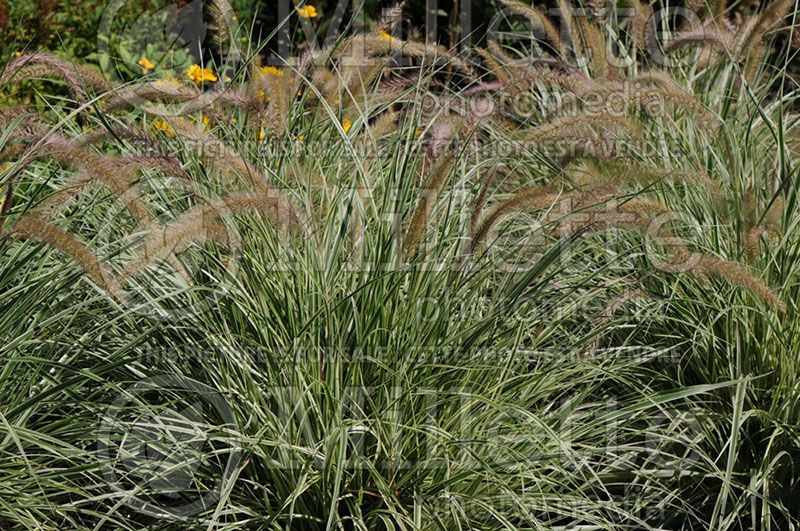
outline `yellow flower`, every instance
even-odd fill
[[[309,5],[301,8],[297,6],[296,10],[301,18],[308,19],[312,18],[316,18],[318,15],[316,8],[313,6]]]
[[[377,36],[384,39],[390,40],[393,38],[388,33],[384,31],[385,32],[380,32]]]
[[[274,66],[264,66],[259,68],[261,74],[268,75],[272,75],[280,77],[284,75],[283,71]]]
[[[209,117],[205,115],[202,115],[201,119],[202,125],[205,127],[203,128],[207,128],[209,123]]]
[[[266,137],[266,134],[263,128],[259,128],[257,136],[257,138],[259,142],[263,142]]]
[[[142,57],[138,62],[138,63],[143,69],[145,73],[149,70],[150,70],[156,67],[155,66],[147,57]]]
[[[155,129],[165,132],[169,137],[175,137],[175,131],[167,121],[163,119],[159,118],[154,121],[153,125]]]
[[[345,133],[347,134],[351,128],[352,126],[352,122],[348,119],[344,119],[342,123],[342,127]]]
[[[187,77],[198,85],[204,81],[216,82],[218,78],[211,69],[203,68],[196,64],[192,64],[187,71]]]

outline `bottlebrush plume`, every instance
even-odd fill
[[[47,244],[73,259],[93,281],[119,301],[123,300],[122,291],[116,279],[83,243],[70,234],[47,222],[35,214],[29,214],[17,220],[10,228],[8,232],[12,237],[38,241]]]
[[[227,196],[193,208],[165,226],[150,225],[148,235],[135,259],[126,265],[120,279],[124,281],[138,274],[151,265],[183,251],[191,244],[212,240],[225,245],[230,245],[228,238],[229,233],[222,221],[223,216],[255,212],[267,214],[278,228],[297,226],[294,209],[288,209],[283,197],[279,193],[265,194],[246,192]]]
[[[771,289],[760,279],[756,277],[739,264],[721,259],[713,256],[701,256],[692,273],[698,273],[715,275],[723,278],[735,285],[745,288],[765,302],[776,312],[781,313],[786,311],[786,305],[775,292]]]
[[[430,168],[430,173],[414,211],[404,239],[404,256],[408,261],[416,254],[429,220],[431,214],[441,194],[445,182],[450,174],[456,159],[452,150],[437,158]]]
[[[526,17],[542,31],[546,39],[552,47],[562,57],[566,56],[566,46],[562,40],[559,30],[547,16],[538,8],[527,5],[515,0],[500,0],[501,4],[510,10]],[[568,6],[565,12],[569,11]]]
[[[31,52],[12,59],[7,65],[0,77],[0,87],[10,83],[40,77],[55,77],[63,80],[67,85],[73,97],[83,103],[88,101],[87,87],[101,93],[112,91],[112,87],[103,77],[87,67],[62,59],[50,54],[39,52]]]

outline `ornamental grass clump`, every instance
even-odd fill
[[[1,410],[0,527],[55,529],[213,528],[452,529],[602,528],[696,529],[797,527],[797,424],[798,267],[797,167],[790,156],[800,123],[789,114],[797,95],[770,92],[776,80],[765,67],[746,80],[740,59],[715,50],[704,65],[687,44],[671,50],[675,64],[659,64],[644,45],[671,41],[648,17],[651,7],[634,1],[629,19],[585,20],[559,1],[552,20],[542,8],[508,1],[506,7],[534,22],[545,55],[531,58],[519,40],[491,43],[468,60],[451,51],[403,37],[394,14],[370,30],[303,53],[296,62],[266,56],[231,70],[206,62],[178,80],[160,79],[155,67],[139,83],[109,89],[82,80],[92,112],[73,112],[78,103],[0,111],[0,189],[4,194],[0,240],[0,396]],[[258,54],[233,33],[218,38],[242,58]],[[320,23],[305,3],[290,15],[303,25]],[[624,68],[607,62],[612,49],[632,59]],[[716,4],[709,11],[723,21],[729,10]],[[419,60],[412,66],[396,64],[396,54]],[[214,26],[233,16],[219,8]],[[608,104],[612,95],[622,95],[622,109]],[[592,2],[593,13],[611,9]]]

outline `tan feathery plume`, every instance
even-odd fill
[[[332,99],[331,93],[338,92],[338,79],[332,71],[325,67],[316,67],[310,75],[309,85],[316,88],[320,93],[324,99],[330,103]],[[317,95],[315,91],[308,89],[305,93],[306,102],[311,103],[317,101]]]
[[[572,75],[559,72],[555,72],[539,69],[533,71],[511,67],[510,72],[512,82],[508,90],[512,93],[517,93],[527,91],[534,87],[543,86],[550,86],[557,87],[572,92],[578,92],[583,90],[587,90],[591,87],[595,86],[595,82],[582,79]]]
[[[573,92],[589,89],[595,83],[583,75],[580,71],[560,60],[537,59],[533,65],[516,60],[508,54],[498,45],[494,42],[490,41],[487,46],[489,51],[478,49],[478,53],[485,59],[490,70],[510,93],[515,94],[527,91],[539,85],[552,85]],[[555,71],[550,69],[556,69],[561,71]]]
[[[572,11],[572,7],[569,0],[557,0],[557,4],[562,27],[565,29],[570,42],[573,46],[573,50],[576,56],[582,55],[581,36],[579,33],[579,29],[574,20]]]
[[[767,45],[758,39],[747,47],[745,55],[743,56],[744,66],[743,76],[748,84],[753,85],[756,81],[759,70],[767,52]]]
[[[293,76],[286,74],[281,76],[277,75],[267,75],[262,77],[266,82],[270,99],[269,106],[270,111],[267,115],[267,125],[272,135],[279,138],[283,136],[287,130],[291,107],[295,92],[294,91],[295,84]]]
[[[174,81],[157,80],[118,89],[107,96],[104,100],[104,107],[107,112],[134,107],[142,101],[156,101],[164,99],[174,102],[188,102],[201,97],[202,91],[197,88]]]
[[[71,178],[54,193],[41,202],[37,207],[35,211],[44,219],[52,218],[57,212],[70,204],[87,190],[99,184],[105,184],[142,225],[148,225],[154,218],[145,205],[139,192],[134,184],[138,178],[133,171],[119,172],[112,181],[104,171],[96,172],[82,171]]]
[[[32,107],[19,105],[0,108],[0,126],[9,127],[13,125],[14,129],[12,135],[21,130],[24,136],[33,135],[37,133],[43,133],[46,127],[48,129],[54,125],[50,123]]]
[[[628,220],[621,216],[616,225],[622,228],[626,227],[639,230],[647,236],[655,236],[670,256],[668,265],[672,266],[677,263],[684,263],[690,259],[691,254],[685,241],[673,233],[668,224],[661,224],[657,226],[657,231],[653,234],[651,223],[660,215],[673,213],[668,206],[658,200],[644,197],[637,197],[627,201],[618,208],[624,214],[633,214],[632,219]]]
[[[756,225],[759,212],[758,202],[755,196],[754,188],[751,186],[743,193],[743,214],[745,227],[750,228]]]
[[[748,25],[742,29],[738,40],[739,44],[738,53],[739,57],[747,59],[753,56],[757,56],[761,57],[764,53],[758,53],[759,43],[762,47],[765,35],[786,17],[787,13],[794,5],[796,0],[775,0],[769,4],[764,11],[753,19],[754,23]]]
[[[707,189],[716,201],[722,201],[722,193],[718,183],[702,172],[687,172],[678,170],[664,169],[644,164],[631,162],[621,163],[609,162],[606,167],[610,170],[611,175],[610,180],[616,182],[633,182],[648,185],[663,180],[688,184],[700,185]]]
[[[515,0],[500,0],[501,4],[515,13],[525,16],[543,32],[547,41],[562,57],[566,57],[566,47],[561,38],[559,30],[547,16],[538,8],[527,5]]]
[[[782,236],[781,221],[782,212],[784,207],[782,198],[778,198],[774,200],[767,211],[763,212],[759,206],[752,186],[744,193],[744,220],[743,218],[745,237],[745,248],[748,258],[753,259],[757,256],[761,236],[766,236],[771,233],[777,236]]]
[[[371,105],[375,105],[375,101],[370,102],[371,89],[385,68],[385,63],[380,61],[373,61],[373,64],[351,68],[347,80],[345,88],[346,92],[343,97],[347,103],[344,105],[343,118],[354,121],[357,116],[361,114],[363,109]]]
[[[422,168],[421,175],[426,176],[432,166],[436,161],[442,152],[444,152],[450,145],[453,139],[454,133],[454,125],[450,123],[444,122],[435,124],[431,129],[425,156]]]
[[[130,140],[138,147],[148,150],[158,151],[160,147],[163,147],[160,141],[145,130],[132,127],[126,124],[114,123],[85,132],[71,140],[72,144],[78,147],[82,147],[93,146],[112,139]]]
[[[512,65],[517,62],[515,58],[494,40],[490,40],[487,44],[488,51],[492,54],[504,65]]]
[[[667,42],[664,48],[665,53],[671,54],[689,47],[709,46],[718,52],[724,52],[733,49],[734,44],[731,36],[727,33],[721,33],[714,27],[705,24],[700,27],[678,33]]]
[[[160,230],[154,227],[149,231],[149,235],[135,259],[131,263],[127,264],[120,278],[121,283],[138,274],[150,265],[180,253],[193,243],[199,243],[210,240],[217,241],[222,244],[228,244],[226,230],[213,209],[204,206],[195,208],[185,213],[172,223]]]
[[[401,91],[417,85],[422,80],[419,74],[411,75],[399,75],[395,72],[387,71],[385,76],[382,80],[380,86],[380,91]]]
[[[602,127],[615,134],[623,134],[634,140],[643,141],[643,133],[642,128],[630,120],[601,110],[593,112],[582,112],[572,116],[565,116],[539,126],[526,133],[524,139],[528,142],[539,143],[543,141],[553,141],[573,138],[580,139],[589,138],[594,139],[592,127]]]
[[[28,214],[15,222],[9,229],[9,234],[13,237],[39,241],[56,249],[74,260],[93,281],[119,301],[123,300],[121,289],[115,278],[102,264],[83,243],[70,234],[43,220],[35,214]]]
[[[613,212],[602,212],[598,219],[590,215],[583,219],[573,220],[568,218],[568,231],[574,233],[582,230],[586,236],[604,230],[609,227],[636,231],[648,237],[656,236],[671,258],[663,265],[670,268],[680,267],[676,265],[686,263],[692,256],[685,242],[671,231],[668,224],[658,224],[656,233],[652,232],[652,221],[662,214],[670,214],[671,210],[664,204],[656,199],[637,197],[626,201]],[[583,192],[574,192],[568,196],[571,212],[588,211],[614,200],[620,193],[619,187],[611,183]],[[561,216],[553,221],[557,221],[565,214],[561,212]]]
[[[394,6],[388,9],[384,9],[377,25],[378,32],[384,32],[391,34],[396,26],[402,22],[402,13],[407,3],[407,0],[398,0]]]
[[[206,156],[223,175],[235,174],[245,179],[253,188],[256,193],[278,197],[284,211],[290,212],[292,217],[298,224],[303,225],[306,221],[305,216],[291,205],[290,201],[278,193],[277,189],[272,184],[270,179],[255,166],[250,163],[239,153],[221,140],[211,132],[203,130],[196,125],[182,118],[173,118],[170,123],[181,136],[194,141],[203,146],[202,155]]]
[[[637,73],[634,79],[638,83],[652,85],[656,88],[666,91],[674,90],[675,91],[682,91],[686,92],[686,90],[677,83],[675,79],[670,73],[660,69],[652,69]]]
[[[695,273],[708,274],[716,275],[725,279],[731,283],[746,289],[768,304],[772,308],[776,311],[781,313],[786,311],[786,305],[775,292],[771,289],[760,279],[754,276],[739,264],[721,259],[713,256],[705,255],[701,256],[695,267]]]
[[[605,18],[607,10],[607,0],[588,0],[588,4],[591,10],[592,15],[597,18]]]
[[[249,73],[247,80],[246,91],[250,98],[255,101],[259,110],[262,114],[267,114],[265,113],[269,98],[267,91],[268,87],[266,81],[267,72],[262,72],[262,59],[260,55],[256,54],[249,63]],[[278,75],[282,74],[282,70],[278,69]]]
[[[644,4],[639,0],[629,0],[633,10],[633,16],[631,21],[633,36],[635,45],[642,53],[647,52],[648,41],[654,30],[652,17],[654,12],[649,5]]]
[[[228,232],[220,218],[227,215],[255,212],[268,214],[278,227],[297,226],[294,209],[287,210],[287,204],[279,193],[251,193],[247,192],[227,196],[193,208],[184,213],[171,223],[163,227],[152,226],[149,234],[136,258],[126,266],[120,278],[124,281],[138,274],[149,266],[172,255],[179,253],[186,249],[190,244],[212,240],[229,246]]]
[[[476,48],[475,50],[483,59],[486,65],[487,70],[500,82],[502,86],[507,87],[511,86],[511,77],[508,73],[507,69],[496,59],[492,53],[482,48]]]
[[[754,226],[748,229],[745,235],[745,248],[748,258],[752,260],[757,256],[761,236],[766,234],[766,230],[762,227]]]
[[[160,140],[142,129],[138,129],[122,124],[109,124],[109,128],[103,127],[84,133],[77,137],[69,140],[73,150],[81,150],[89,146],[93,146],[112,139],[127,140],[145,151],[143,155],[133,154],[114,157],[120,161],[120,166],[132,169],[147,168],[160,171],[166,175],[176,177],[187,182],[191,181],[191,176],[183,169],[179,160],[169,151],[169,147]]]
[[[184,118],[175,117],[170,119],[169,123],[183,140],[189,140],[202,147],[201,154],[209,160],[222,175],[237,175],[243,178],[256,189],[262,189],[268,186],[268,179],[245,159],[242,155],[222,141],[211,132],[206,131]]]
[[[658,87],[651,89],[645,89],[637,90],[635,94],[636,98],[634,101],[644,102],[647,99],[654,101],[662,100],[666,102],[670,102],[679,108],[692,111],[686,115],[694,115],[694,121],[700,128],[710,132],[715,132],[722,124],[721,120],[717,117],[699,100],[693,95],[674,84],[674,88],[664,88]],[[648,111],[647,104],[642,106],[643,110]]]
[[[9,62],[0,77],[0,88],[8,83],[40,77],[56,77],[64,80],[74,98],[83,103],[89,100],[86,87],[91,88],[97,92],[108,92],[112,90],[111,85],[101,76],[90,69],[52,55],[40,52],[23,54]]]
[[[413,214],[404,239],[404,257],[409,261],[416,253],[425,231],[431,214],[444,186],[445,181],[449,176],[454,165],[456,158],[454,152],[448,152],[437,159],[430,169],[430,174]]]
[[[710,0],[711,7],[711,11],[713,19],[720,21],[724,18],[728,8],[728,0]]]
[[[217,114],[219,108],[228,107],[238,108],[250,113],[257,111],[259,107],[258,99],[245,91],[230,89],[202,91],[195,87],[174,82],[159,80],[121,89],[104,99],[104,109],[108,112],[138,107],[143,101],[150,102],[159,102],[163,104],[181,104],[183,113],[198,111],[203,111],[208,114]]]
[[[553,205],[561,196],[571,212],[589,210],[604,204],[621,194],[619,186],[612,182],[595,183],[587,191],[577,191],[564,194],[557,185],[547,185],[524,190],[496,207],[483,220],[475,232],[466,254],[479,250],[487,239],[493,227],[501,220],[509,215],[523,211],[538,210]],[[649,231],[651,219],[655,216],[669,212],[668,207],[659,201],[645,198],[635,198],[625,202],[615,214],[609,217],[604,211],[602,223],[591,216],[582,219],[569,221],[569,228],[571,232],[585,231],[589,234],[609,224],[618,228],[630,228],[642,231]],[[676,256],[684,256],[686,247],[662,225],[658,236],[668,236],[671,248],[670,253]],[[562,210],[553,221],[558,221],[565,214]]]
[[[491,99],[483,97],[471,99],[465,115],[460,124],[460,137],[462,141],[466,141],[474,135],[478,133],[485,118],[494,111],[494,103]]]
[[[476,228],[485,204],[488,192],[500,176],[500,169],[494,168],[484,180],[476,197],[471,216],[468,225],[470,242],[474,239]]]
[[[611,98],[619,93],[625,96],[625,103],[633,108],[637,107],[652,114],[654,110],[661,111],[661,105],[656,105],[651,108],[650,103],[670,102],[679,108],[691,110],[690,115],[696,118],[697,125],[708,131],[714,132],[722,122],[699,100],[680,86],[669,74],[660,70],[650,70],[637,75],[632,82],[607,80],[590,84],[584,84],[582,88],[576,89],[575,94],[566,97],[561,105],[556,109],[555,114],[563,114],[564,110],[580,106],[593,114],[619,113],[619,109],[613,109],[610,103],[618,98]],[[589,108],[585,106],[584,101],[599,102],[600,107]]]
[[[511,198],[493,208],[476,227],[466,250],[464,254],[471,254],[479,251],[489,236],[494,226],[506,217],[524,210],[539,210],[554,203],[562,194],[559,187],[552,185],[546,185],[533,188],[529,188],[518,192]]]
[[[175,177],[189,183],[191,182],[191,177],[182,167],[177,158],[170,154],[162,155],[127,155],[119,156],[120,168],[124,171],[128,170],[133,171],[147,169],[158,171],[165,175]]]
[[[153,216],[142,201],[139,192],[133,184],[137,179],[136,168],[122,158],[113,156],[100,157],[80,146],[76,146],[68,139],[56,133],[50,133],[29,147],[18,163],[19,168],[24,168],[38,157],[46,156],[63,164],[75,167],[81,171],[74,184],[77,190],[82,190],[91,185],[101,183],[107,186],[140,223],[148,224]],[[60,201],[69,202],[72,195],[68,188],[64,193],[57,193],[44,203],[49,213],[61,207]]]
[[[65,165],[73,166],[81,170],[82,176],[72,183],[80,189],[93,184],[105,183],[123,202],[132,201],[129,206],[140,221],[145,222],[149,220],[148,210],[141,205],[138,196],[131,196],[133,184],[140,169],[149,168],[190,183],[189,175],[182,168],[179,161],[172,154],[156,155],[116,155],[98,156],[87,149],[87,146],[113,135],[110,131],[104,129],[83,135],[73,140],[54,132],[49,132],[43,135],[35,134],[22,138],[32,143],[19,163],[19,168],[24,168],[37,158],[47,157]],[[113,133],[142,140],[156,146],[155,139],[126,127],[115,127]],[[50,206],[55,205],[55,197],[51,197]]]
[[[397,38],[390,38],[363,34],[352,37],[351,39],[358,39],[364,50],[369,55],[384,56],[391,53],[400,53],[420,59],[428,60],[432,62],[442,61],[460,71],[469,78],[474,79],[476,75],[473,69],[462,59],[442,46],[437,46],[411,41],[407,41]]]
[[[503,83],[496,81],[489,82],[479,83],[463,90],[460,94],[464,97],[472,96],[484,93],[494,93],[500,91],[503,87]]]
[[[606,43],[605,38],[600,29],[584,18],[580,18],[579,23],[585,44],[585,47],[589,53],[590,65],[595,76],[605,78],[609,76],[609,65],[606,53]]]
[[[241,56],[236,36],[237,27],[236,29],[237,16],[230,4],[226,1],[222,0],[211,0],[208,9],[210,21],[209,27],[219,54],[223,54],[223,60],[230,64],[235,64],[240,60]]]
[[[379,139],[388,136],[397,131],[397,123],[399,115],[398,111],[390,110],[379,115],[372,124],[369,129],[370,133],[374,139]]]

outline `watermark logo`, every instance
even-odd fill
[[[119,502],[146,515],[161,518],[186,518],[213,507],[220,501],[222,493],[234,479],[241,457],[235,435],[236,421],[230,405],[221,394],[203,383],[181,376],[159,376],[143,380],[123,390],[103,414],[98,435],[98,454],[105,482],[118,494]]]

